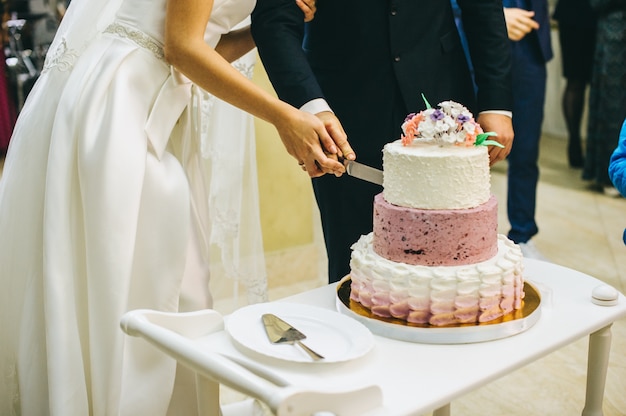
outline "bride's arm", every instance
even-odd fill
[[[342,164],[325,155],[324,151],[333,154],[340,152],[353,158],[353,152],[347,141],[335,144],[327,132],[322,122],[315,116],[301,111],[281,101],[253,83],[244,76],[204,41],[204,32],[210,16],[213,4],[213,0],[168,0],[167,4],[164,48],[166,60],[202,88],[219,98],[259,118],[269,122],[275,126],[287,151],[299,162],[304,162],[308,173],[312,178],[327,173],[343,174],[346,170]]]

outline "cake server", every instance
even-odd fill
[[[382,186],[383,182],[383,171],[363,164],[355,161],[349,160],[344,159],[343,162],[346,168],[346,172],[351,176],[360,179]]]
[[[286,343],[299,345],[313,360],[322,360],[324,357],[311,349],[301,342],[302,339],[306,339],[306,336],[295,328],[274,314],[262,314],[262,319],[269,341],[275,344]]]

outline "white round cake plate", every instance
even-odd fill
[[[502,319],[494,323],[466,324],[442,327],[428,326],[413,326],[399,320],[380,318],[373,315],[365,308],[353,302],[351,309],[350,288],[351,281],[349,275],[340,281],[337,287],[336,305],[339,312],[351,317],[360,322],[376,335],[399,340],[418,343],[435,344],[459,344],[483,342],[504,338],[523,332],[533,326],[539,319],[541,315],[541,298],[538,290],[529,283],[525,281],[525,298],[523,308],[510,319]]]
[[[374,338],[370,330],[360,323],[334,311],[311,305],[299,304],[284,302],[271,302],[254,304],[240,308],[227,317],[225,323],[225,328],[237,348],[247,354],[259,359],[269,358],[284,361],[316,364],[333,363],[347,361],[361,357],[370,351],[374,345]],[[306,335],[305,344],[314,350],[321,353],[325,358],[319,361],[312,361],[310,356],[297,346],[288,343],[278,344],[272,344],[268,338],[261,317],[264,313],[272,313],[287,321]]]

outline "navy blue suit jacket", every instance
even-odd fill
[[[314,21],[303,25],[303,15],[293,0],[259,0],[252,16],[252,30],[263,64],[279,97],[297,107],[315,98],[324,97],[341,120],[360,161],[380,166],[382,145],[399,137],[399,129],[403,115],[423,109],[422,92],[433,105],[441,101],[450,99],[463,103],[475,113],[490,109],[510,110],[512,106],[509,51],[501,0],[458,0],[464,13],[465,27],[475,68],[478,93],[476,97],[449,2],[440,0],[371,0],[366,3],[355,0],[318,0]],[[396,101],[403,103],[402,116],[387,114]],[[373,121],[383,124],[386,128],[370,129]]]
[[[341,122],[360,162],[382,169],[382,150],[384,145],[399,138],[401,125],[407,114],[425,109],[422,92],[433,106],[444,100],[453,100],[465,104],[474,112],[490,109],[511,110],[510,49],[507,37],[501,0],[458,0],[462,9],[479,91],[476,97],[449,0],[318,0],[314,21],[304,25],[302,13],[293,0],[258,0],[252,15],[252,31],[264,66],[279,97],[297,107],[317,98],[325,98]],[[382,191],[380,187],[344,175],[339,178],[327,174],[312,181],[321,216],[328,256],[330,282],[336,281],[349,273],[350,247],[360,236],[371,231],[374,195]]]

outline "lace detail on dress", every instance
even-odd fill
[[[119,22],[114,22],[105,29],[103,32],[115,35],[119,37],[127,39],[133,42],[139,46],[151,52],[157,59],[164,60],[164,54],[163,47],[161,43],[145,33],[137,29]]]
[[[200,100],[201,104],[201,113],[199,126],[200,138],[200,146],[202,158],[207,160],[211,158],[210,152],[209,127],[209,121],[212,116],[214,105],[216,101],[216,97],[203,91],[202,91]]]
[[[78,55],[78,51],[68,48],[65,39],[63,38],[57,48],[52,51],[49,51],[46,57],[42,73],[54,68],[58,69],[60,71],[68,71],[73,67]]]
[[[211,119],[214,105],[216,101],[216,97],[204,91],[200,92],[201,114],[199,125],[201,154],[204,159],[210,159],[210,154],[208,132],[209,120]],[[234,61],[232,65],[236,69],[249,79],[252,79],[253,75],[255,60],[247,56]]]
[[[256,156],[254,132],[254,122],[252,116],[204,91],[198,89],[200,101],[195,103],[201,111],[197,113],[201,160],[207,176],[207,223],[210,224],[208,245],[219,248],[219,257],[211,257],[212,277],[218,275],[212,271],[218,271],[228,277],[236,280],[244,285],[246,297],[244,304],[264,302],[268,300],[267,283],[267,276],[260,223],[257,181],[256,174]],[[256,56],[253,52],[233,62],[233,66],[248,78],[252,77]],[[232,294],[234,305],[238,305],[239,287],[237,283]]]
[[[249,79],[251,79],[253,75],[254,66],[254,62],[250,63],[241,59],[234,62],[233,65],[236,69]]]

